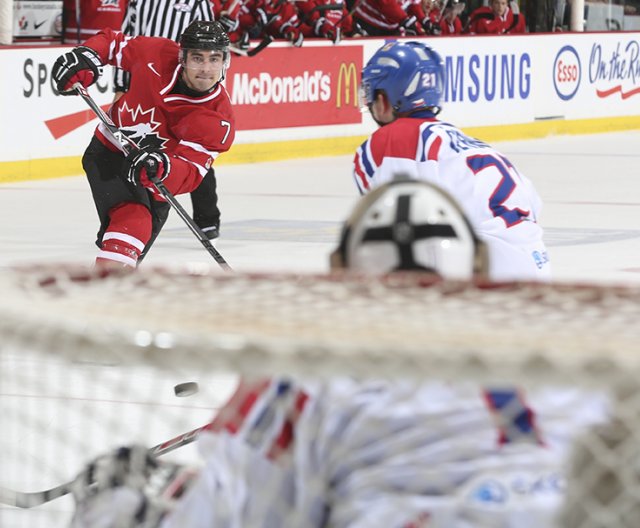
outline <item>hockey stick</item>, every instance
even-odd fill
[[[26,509],[35,507],[51,501],[71,493],[74,480],[43,491],[33,492],[20,492],[0,487],[0,503],[12,506]],[[209,424],[182,434],[172,439],[157,445],[149,449],[149,453],[154,456],[162,456],[178,448],[191,443],[195,440],[200,432],[208,428]]]
[[[157,166],[154,160],[147,160],[146,167],[149,179],[158,191],[182,219],[210,254],[223,269],[230,271],[231,269],[227,262],[211,243],[207,237],[184,209],[175,197],[157,177]],[[79,83],[75,83],[73,87],[94,112],[126,154],[139,149],[138,145],[132,140],[125,135],[121,131],[93,99],[89,94],[86,88]]]
[[[267,35],[253,48],[246,50],[244,50],[235,46],[230,46],[230,50],[234,53],[238,55],[244,56],[251,57],[255,56],[272,43],[274,39],[271,35]]]

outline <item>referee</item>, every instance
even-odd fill
[[[207,0],[129,0],[122,26],[123,33],[130,36],[155,36],[168,38],[177,42],[185,28],[192,22],[197,20],[204,21],[214,21],[214,15],[211,2]]]
[[[122,25],[123,33],[130,36],[151,36],[168,38],[177,42],[185,29],[192,21],[214,21],[213,3],[208,0],[129,0]],[[210,240],[219,237],[220,213],[218,206],[217,185],[214,171],[212,167],[204,177],[202,183],[190,194],[193,208],[193,220],[202,230]],[[117,98],[129,88],[129,73],[122,70],[116,69],[114,75],[114,84]]]

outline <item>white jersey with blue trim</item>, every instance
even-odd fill
[[[528,394],[511,387],[483,388],[471,384],[358,382],[344,379],[313,387],[281,379],[245,383],[212,423],[212,433],[202,433],[199,447],[206,464],[199,478],[164,523],[163,528],[183,528],[303,526],[310,528],[385,527],[476,528],[480,527],[521,528],[551,526],[561,504],[564,487],[562,470],[572,439],[590,425],[606,419],[608,401],[600,395],[573,389],[551,389]]]
[[[363,194],[376,186],[389,181],[400,174],[437,185],[449,192],[462,208],[480,238],[486,242],[489,250],[490,278],[495,281],[526,280],[548,280],[551,275],[548,253],[543,240],[543,231],[538,222],[542,202],[531,181],[519,172],[506,157],[485,143],[470,137],[454,126],[431,118],[398,118],[377,130],[356,151],[353,176],[359,191]]]

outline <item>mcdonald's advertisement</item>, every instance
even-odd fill
[[[362,46],[350,46],[341,49],[339,54],[332,47],[297,48],[289,47],[269,48],[254,57],[241,57],[233,60],[225,82],[234,109],[237,131],[324,125],[359,124],[363,118],[359,110],[358,95],[359,74],[362,68],[363,56]]]

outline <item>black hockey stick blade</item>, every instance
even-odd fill
[[[149,174],[149,178],[158,191],[181,218],[207,251],[222,268],[227,271],[231,271],[231,268],[223,257],[213,245],[209,239],[189,215],[176,198],[156,176],[157,170],[157,166],[151,166],[148,159],[146,168]],[[139,150],[138,145],[123,133],[93,99],[86,88],[79,83],[75,83],[73,87],[82,98],[94,112],[123,150],[127,154],[134,150]]]
[[[250,49],[246,50],[239,48],[235,46],[231,46],[230,48],[232,52],[242,56],[253,57],[259,53],[273,42],[274,38],[271,36],[267,35],[254,47]]]
[[[20,492],[0,487],[0,503],[11,506],[26,509],[36,507],[71,493],[72,489],[73,481],[43,491],[31,492]],[[161,456],[185,445],[192,443],[202,431],[208,428],[210,424],[206,424],[155,446],[149,449],[149,453],[154,456]]]

